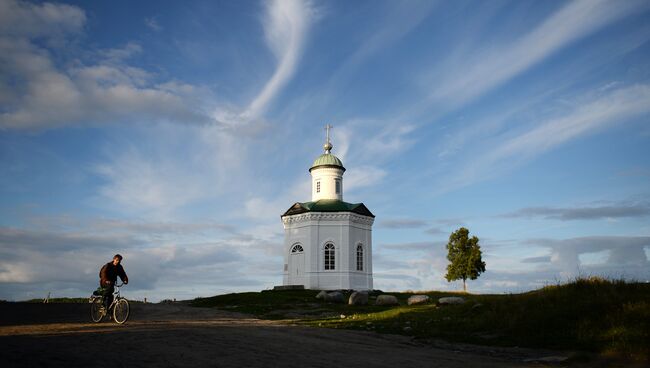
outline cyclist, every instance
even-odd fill
[[[114,286],[119,276],[124,284],[128,284],[128,278],[121,264],[123,258],[120,254],[116,254],[113,258],[111,262],[109,262],[102,267],[99,274],[100,278],[100,287],[103,289],[104,305],[107,310],[113,300]]]

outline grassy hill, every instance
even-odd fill
[[[638,360],[650,360],[650,284],[589,278],[520,294],[498,295],[481,295],[438,292],[419,292],[431,297],[432,303],[407,307],[406,300],[414,293],[387,293],[397,297],[402,305],[390,307],[372,305],[379,292],[372,293],[369,306],[350,306],[346,304],[331,304],[315,299],[316,290],[267,291],[258,293],[242,293],[221,295],[208,298],[197,298],[191,304],[195,306],[212,307],[251,314],[268,319],[287,319],[294,323],[318,327],[369,330],[381,333],[403,334],[423,339],[432,338],[486,345],[585,350],[628,357]],[[462,296],[466,301],[463,305],[440,306],[435,302],[442,296]]]
[[[88,303],[88,297],[78,297],[74,298],[66,297],[62,297],[58,298],[50,298],[47,303]],[[32,299],[24,301],[24,302],[31,303],[43,303],[43,298],[38,298],[40,299]]]

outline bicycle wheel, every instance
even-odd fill
[[[113,315],[115,322],[119,324],[123,324],[128,319],[130,310],[129,304],[126,299],[119,299],[115,304],[113,310]]]
[[[93,322],[97,323],[101,321],[106,314],[106,312],[102,302],[101,298],[95,298],[91,303],[91,318]]]

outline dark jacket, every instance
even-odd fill
[[[117,280],[118,275],[123,282],[128,282],[128,278],[121,264],[119,264],[116,266],[111,262],[106,263],[101,269],[99,274],[100,278],[100,285],[105,287],[109,281],[113,285]]]

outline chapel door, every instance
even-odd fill
[[[289,278],[292,285],[304,285],[304,270],[305,258],[303,250],[295,252],[292,252],[290,256],[289,269]]]

